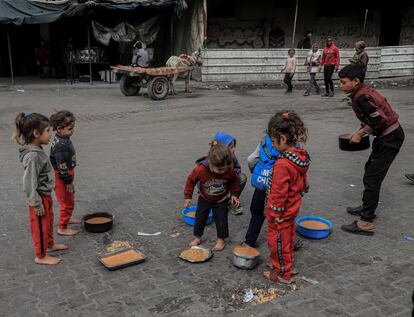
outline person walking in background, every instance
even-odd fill
[[[311,42],[312,32],[309,30],[307,30],[304,35],[304,36],[298,43],[297,48],[300,49],[311,49],[311,45],[312,41]]]
[[[293,88],[291,82],[296,70],[296,64],[295,49],[289,49],[288,54],[289,55],[286,61],[284,66],[281,71],[281,72],[285,72],[284,80],[283,81],[287,86],[286,94],[287,93],[291,93]]]
[[[324,73],[325,89],[326,91],[325,96],[334,97],[334,85],[332,79],[333,72],[338,70],[340,62],[340,56],[339,49],[335,45],[331,36],[326,37],[326,45],[322,53],[321,66],[325,67],[324,68]]]
[[[308,53],[308,55],[306,59],[305,64],[307,67],[307,71],[309,72],[310,76],[309,84],[304,94],[304,96],[309,96],[311,91],[312,87],[315,87],[317,95],[318,94],[320,94],[320,88],[316,81],[316,74],[319,72],[320,68],[321,58],[321,54],[319,50],[318,44],[314,43],[312,46],[312,48]]]
[[[349,59],[350,64],[355,64],[363,66],[364,73],[366,73],[368,63],[369,59],[367,52],[365,50],[366,45],[364,41],[359,41],[355,43],[355,49],[356,51],[353,57],[354,58]]]

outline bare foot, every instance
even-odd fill
[[[56,242],[53,246],[47,249],[47,252],[51,252],[65,250],[69,248],[64,244],[56,244]]]
[[[56,265],[60,263],[61,261],[61,259],[57,257],[46,256],[42,258],[40,258],[36,257],[34,261],[36,262],[34,263],[45,265]]]
[[[222,251],[225,247],[225,243],[223,239],[218,239],[216,244],[213,248],[212,250],[217,252]]]
[[[279,276],[278,275],[275,271],[265,271],[263,274],[265,278],[269,280],[269,281],[282,283],[283,284],[290,284],[294,282],[294,280],[293,279],[287,280]]]
[[[58,229],[58,234],[64,236],[72,236],[77,234],[78,232],[79,234],[79,230],[69,229],[71,228],[67,228],[65,229]]]
[[[196,237],[196,238],[192,240],[189,244],[191,246],[196,246],[201,244],[202,242],[202,238],[200,237]]]
[[[70,218],[68,223],[71,224],[80,224],[81,222],[79,219],[71,217],[72,218]]]
[[[263,273],[264,277],[269,280],[275,282],[279,281],[278,280],[277,274],[273,271],[266,271],[264,272]]]

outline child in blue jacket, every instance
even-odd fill
[[[277,158],[281,155],[273,146],[270,137],[266,134],[265,136],[254,152],[248,157],[247,162],[252,173],[251,184],[255,189],[250,205],[251,217],[247,233],[246,234],[244,243],[252,247],[256,247],[256,242],[260,233],[265,217],[264,213],[265,205],[266,191],[269,175]]]
[[[274,149],[271,139],[267,133],[254,152],[246,159],[250,170],[252,173],[251,184],[255,189],[250,205],[251,217],[248,229],[246,234],[244,243],[252,247],[256,247],[256,242],[260,233],[263,223],[266,218],[264,212],[267,203],[265,200],[269,175],[275,162],[280,156],[279,152],[275,147]],[[294,249],[297,250],[301,248],[303,243],[296,235],[294,243]]]

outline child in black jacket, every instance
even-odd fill
[[[58,234],[61,235],[71,236],[77,234],[78,230],[67,228],[68,224],[80,224],[79,220],[72,217],[74,206],[74,195],[75,191],[74,184],[74,169],[76,165],[76,155],[74,147],[70,137],[73,135],[75,123],[75,117],[70,111],[62,110],[52,115],[50,119],[53,130],[57,131],[51,147],[50,159],[55,172],[55,193],[60,206],[60,213]]]

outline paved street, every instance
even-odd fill
[[[340,91],[332,99],[317,96],[303,97],[301,89],[287,96],[282,89],[223,90],[195,88],[192,94],[184,94],[181,86],[178,95],[159,102],[150,101],[146,96],[123,97],[116,85],[94,87],[39,87],[0,91],[0,316],[60,316],[365,316],[411,316],[411,296],[414,285],[414,241],[403,240],[405,236],[414,237],[414,186],[404,178],[404,173],[414,173],[414,110],[412,102],[413,87],[398,87],[381,90],[398,113],[406,134],[406,140],[383,185],[376,223],[376,234],[371,237],[349,235],[340,230],[340,225],[355,219],[344,211],[346,206],[360,204],[363,168],[370,151],[344,152],[338,149],[338,134],[354,131],[360,125]],[[305,240],[304,248],[296,253],[296,265],[305,279],[293,286],[284,287],[266,281],[263,277],[268,254],[264,229],[259,240],[263,263],[252,271],[242,271],[232,265],[231,249],[242,241],[250,218],[249,205],[253,190],[248,184],[240,199],[246,211],[240,216],[229,215],[230,231],[227,247],[206,263],[194,265],[176,258],[180,251],[192,237],[192,228],[184,224],[181,214],[184,182],[196,159],[205,154],[216,131],[226,130],[237,138],[237,155],[244,171],[248,174],[246,158],[256,147],[271,115],[282,108],[295,109],[302,117],[310,132],[307,148],[313,158],[310,170],[310,192],[304,198],[301,214],[326,217],[334,223],[334,232],[329,238],[318,241]],[[22,190],[22,169],[18,161],[17,145],[10,140],[15,115],[19,111],[39,112],[48,115],[56,109],[66,109],[74,112],[77,117],[76,131],[73,137],[79,165],[76,170],[76,215],[80,217],[94,211],[111,211],[115,216],[114,228],[110,232],[102,234],[81,233],[72,238],[57,237],[57,241],[67,243],[71,250],[59,253],[64,262],[54,268],[33,264],[34,253],[30,238],[28,215]],[[126,241],[147,255],[147,262],[110,273],[96,259],[113,241]],[[278,296],[262,304],[244,303],[240,300],[246,291],[256,288],[265,291],[276,287]],[[205,234],[207,247],[213,247],[215,240],[215,226],[211,225]],[[161,231],[161,235],[148,237],[138,236],[137,231],[149,233]],[[56,202],[55,220],[59,214]]]

